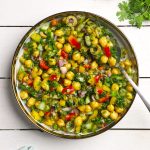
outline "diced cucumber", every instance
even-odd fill
[[[46,23],[43,25],[42,26],[40,29],[44,31],[48,29],[49,27],[49,23]]]
[[[91,44],[90,36],[85,36],[85,41],[87,46],[90,46]]]
[[[90,97],[88,95],[85,100],[85,103],[88,104],[90,103]]]
[[[38,109],[43,110],[45,109],[45,102],[42,102],[38,105]]]
[[[85,124],[85,128],[87,129],[91,129],[93,125],[93,123],[91,122],[89,122]]]

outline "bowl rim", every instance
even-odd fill
[[[57,16],[62,16],[60,15],[70,13],[70,14],[79,13],[83,13],[89,15],[93,15],[91,16],[96,17],[98,18],[104,22],[110,25],[113,29],[117,31],[127,43],[135,58],[136,63],[137,75],[137,81],[136,83],[138,86],[139,82],[139,71],[137,58],[133,48],[131,44],[127,38],[121,30],[114,24],[105,18],[101,16],[91,12],[83,11],[66,11],[62,12],[56,13],[47,17],[43,19],[37,23],[32,27],[28,31],[23,37],[19,43],[16,49],[12,60],[11,69],[11,77],[12,89],[18,104],[25,115],[34,125],[43,131],[47,132],[45,133],[51,133],[49,134],[54,135],[58,137],[70,139],[81,139],[90,137],[98,135],[106,131],[116,125],[127,113],[131,107],[135,99],[136,95],[136,92],[134,98],[130,105],[126,111],[121,118],[118,119],[118,120],[99,130],[98,131],[83,135],[71,135],[63,134],[55,132],[55,130],[49,130],[40,124],[41,123],[36,122],[26,110],[20,101],[20,99],[18,96],[16,87],[15,82],[15,76],[14,78],[15,70],[15,66],[18,54],[20,50],[20,49],[28,36],[29,36],[29,34],[42,24],[44,22],[50,21],[51,20]]]

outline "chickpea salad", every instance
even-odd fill
[[[95,22],[89,18],[88,18],[83,15],[70,15],[66,17],[54,19],[42,24],[39,28],[32,32],[23,45],[23,54],[19,59],[20,63],[20,67],[17,73],[17,86],[20,92],[19,96],[29,110],[32,117],[37,121],[51,128],[52,130],[59,131],[69,134],[84,135],[95,132],[102,129],[119,120],[130,106],[135,95],[133,88],[124,77],[117,65],[118,62],[117,49],[119,45],[110,31],[99,23]],[[122,48],[121,53],[121,60],[120,65],[125,68],[128,74],[132,77],[133,72],[132,63],[127,54],[127,50]]]

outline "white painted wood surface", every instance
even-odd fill
[[[140,87],[146,97],[150,99],[149,91],[150,87],[150,73],[149,69],[150,59],[150,46],[149,42],[150,36],[150,22],[143,23],[148,26],[143,26],[140,30],[134,27],[130,27],[127,21],[123,22],[119,22],[116,16],[117,6],[121,0],[50,0],[12,0],[14,1],[6,0],[0,0],[0,150],[15,150],[24,145],[31,145],[35,147],[35,150],[47,150],[51,149],[58,150],[74,150],[78,149],[85,150],[89,150],[93,149],[96,150],[101,149],[110,150],[132,150],[134,149],[139,150],[143,149],[148,150],[150,146],[150,114],[138,96],[137,96],[131,108],[127,114],[113,129],[95,137],[81,140],[73,140],[61,139],[39,131],[32,124],[23,114],[18,106],[11,89],[10,76],[10,67],[13,55],[19,42],[25,33],[35,24],[42,19],[53,14],[64,11],[74,10],[87,11],[95,13],[108,19],[121,27],[119,27],[125,34],[135,49],[139,64],[140,77],[145,77],[140,79]]]
[[[149,150],[150,129],[149,131],[145,130],[135,130],[125,131],[127,130],[122,131],[110,130],[100,135],[86,139],[76,140],[63,139],[48,135],[48,134],[39,131],[35,131],[31,130],[33,131],[1,131],[0,135],[0,139],[7,139],[5,140],[0,140],[0,144],[3,149],[1,150],[15,150],[23,145],[32,145],[35,149],[36,150],[83,150],[101,150],[99,149],[108,150]]]

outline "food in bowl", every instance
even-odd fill
[[[133,100],[135,95],[133,88],[124,77],[117,65],[118,57],[117,52],[117,48],[119,45],[117,41],[109,29],[102,25],[83,15],[69,15],[64,17],[51,20],[43,24],[32,32],[22,46],[23,52],[22,56],[19,58],[20,62],[20,67],[17,73],[18,87],[20,91],[20,97],[29,110],[32,117],[37,121],[47,126],[56,131],[61,131],[65,133],[79,135],[84,135],[95,132],[104,128],[117,121],[125,114]],[[127,50],[122,48],[121,55],[122,60],[120,63],[126,70],[131,77],[133,73],[132,64],[128,56]]]

